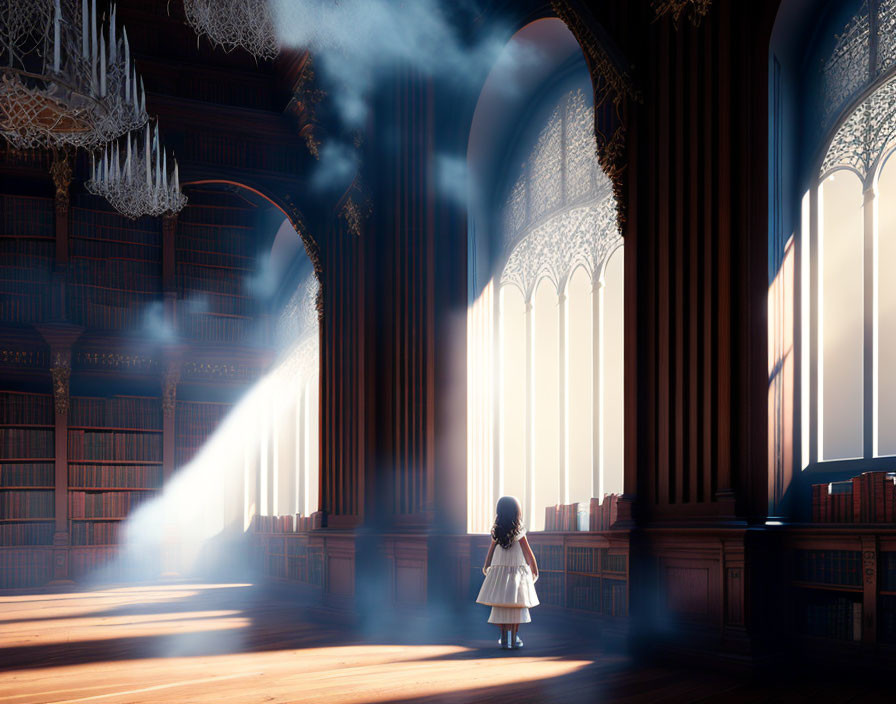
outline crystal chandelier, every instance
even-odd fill
[[[131,59],[126,32],[116,33],[116,8],[112,6],[108,25],[101,28],[94,0],[70,0],[7,0],[0,10],[0,35],[3,39],[0,73],[0,132],[15,148],[97,147],[145,124],[148,118],[145,108],[145,95]]]
[[[106,146],[98,161],[94,159],[91,172],[92,177],[85,185],[89,192],[104,197],[118,212],[132,219],[145,215],[158,216],[176,213],[183,208],[187,200],[180,187],[177,162],[172,159],[174,165],[170,176],[167,164],[167,152],[161,147],[157,124],[152,132],[147,124],[141,138],[130,132],[125,138],[126,146],[122,149],[118,142]]]
[[[221,47],[226,53],[238,47],[242,47],[257,59],[273,59],[279,54],[279,48],[268,0],[184,0],[184,8],[188,24],[201,36],[206,36],[213,45]]]

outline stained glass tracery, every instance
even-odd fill
[[[501,284],[512,284],[519,288],[528,300],[540,279],[547,277],[559,288],[577,266],[582,265],[593,276],[620,243],[611,183],[597,163],[593,123],[593,111],[581,89],[567,94],[551,114],[546,125],[539,134],[531,153],[510,193],[504,212],[503,244],[507,259],[501,275]]]

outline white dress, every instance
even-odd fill
[[[529,623],[531,619],[528,609],[539,604],[531,571],[526,561],[519,541],[526,533],[522,530],[507,549],[497,545],[493,552],[491,564],[487,570],[485,579],[475,602],[492,606],[488,622],[500,624],[519,623]]]

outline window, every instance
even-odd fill
[[[253,513],[264,516],[279,516],[300,514],[307,517],[318,510],[318,487],[319,339],[316,302],[319,285],[314,274],[308,274],[286,302],[278,319],[276,340],[279,356],[272,371],[263,382],[266,386],[263,407],[257,408],[257,445],[248,448],[244,459],[246,480],[251,486],[246,486],[245,497],[247,522]]]
[[[586,510],[591,498],[622,491],[622,345],[623,255],[611,183],[597,164],[593,109],[587,89],[574,87],[554,92],[534,114],[528,135],[516,141],[531,144],[510,177],[494,221],[490,279],[479,291],[472,291],[468,320],[468,530],[481,533],[490,529],[496,498],[509,493],[520,499],[529,529],[544,529],[545,507],[576,502]]]
[[[804,400],[802,460],[803,469],[829,465],[854,471],[878,458],[896,455],[896,372],[891,361],[896,355],[896,266],[896,164],[890,157],[896,145],[896,34],[896,0],[877,0],[861,3],[860,10],[836,37],[835,46],[824,66],[824,123],[829,125],[826,148],[804,199],[801,251],[802,368],[800,374]]]

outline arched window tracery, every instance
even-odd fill
[[[593,107],[580,87],[563,93],[544,119],[499,211],[497,260],[492,281],[471,308],[468,330],[471,338],[469,478],[469,530],[476,532],[488,531],[495,498],[507,492],[521,499],[530,529],[543,529],[546,506],[577,501],[587,513],[589,498],[622,489],[621,425],[607,439],[605,415],[622,416],[621,266],[614,274],[613,321],[611,345],[605,341],[604,309],[606,265],[622,245],[612,184],[597,162]],[[613,384],[603,384],[605,349],[613,347]],[[493,369],[497,388],[481,388]],[[604,458],[609,458],[614,466],[604,467]]]

